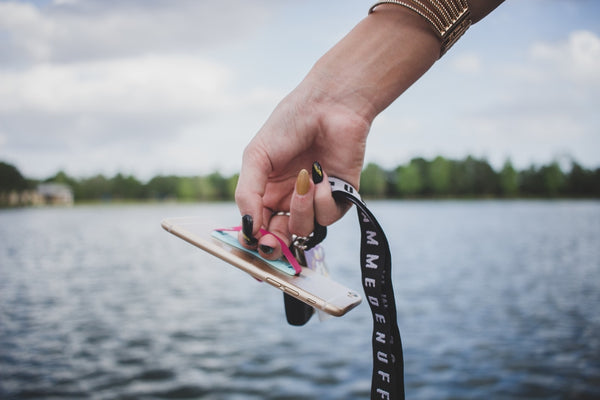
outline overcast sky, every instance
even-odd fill
[[[279,100],[296,86],[316,60],[366,15],[371,2],[362,0],[292,1],[43,0],[10,2],[0,0],[0,160],[15,164],[27,177],[46,178],[61,170],[76,177],[123,172],[145,180],[157,174],[196,175],[219,170],[227,175],[238,171],[244,146],[261,126]],[[390,168],[417,156],[461,158],[469,154],[486,158],[497,168],[509,157],[518,168],[558,160],[567,166],[571,157],[588,167],[600,167],[600,2],[596,0],[508,0],[486,19],[471,28],[460,42],[419,81],[376,119],[368,141],[367,160]]]

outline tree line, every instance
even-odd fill
[[[569,171],[563,171],[557,162],[516,170],[508,160],[499,171],[494,170],[486,160],[469,156],[461,160],[453,160],[438,156],[433,159],[415,158],[407,163],[388,170],[375,163],[368,163],[362,171],[360,189],[362,195],[369,198],[558,198],[600,198],[600,168],[588,169],[573,161]],[[152,200],[207,201],[233,201],[238,175],[225,176],[217,172],[206,175],[192,176],[158,175],[146,182],[141,181],[132,175],[117,174],[111,178],[101,175],[77,179],[62,171],[44,180],[34,180],[23,177],[16,167],[0,161],[0,194],[32,190],[40,183],[59,183],[69,186],[73,192],[75,201]]]
[[[431,160],[415,158],[405,165],[401,165],[391,170],[386,170],[374,163],[369,164],[362,170],[360,191],[365,196],[380,198],[518,198],[554,198],[558,197],[573,198],[600,198],[600,167],[593,170],[585,168],[573,160],[570,170],[566,172],[562,170],[558,162],[554,161],[546,165],[534,166],[517,171],[508,159],[499,171],[494,170],[485,159],[479,159],[469,156],[461,160],[452,160],[439,156]]]

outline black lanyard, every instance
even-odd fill
[[[371,399],[397,400],[405,398],[404,385],[402,345],[397,320],[391,273],[391,255],[389,245],[384,232],[374,216],[369,210],[354,187],[342,180],[329,176],[333,196],[337,199],[342,199],[350,201],[356,205],[361,232],[361,259],[362,285],[373,316],[373,334],[372,338],[373,358],[373,369],[371,391]]]

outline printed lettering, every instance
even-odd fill
[[[384,344],[386,343],[385,337],[386,337],[385,333],[379,332],[375,332],[376,336],[376,341],[377,341]]]
[[[381,377],[382,381],[386,381],[386,382],[390,383],[390,374],[383,371],[378,371],[378,373]]]
[[[381,399],[385,399],[389,400],[390,399],[389,394],[390,393],[381,389],[377,389],[377,393],[381,395]]]
[[[374,239],[377,234],[376,232],[372,231],[366,231],[367,240],[367,244],[372,245],[378,245],[379,243],[378,241]]]
[[[369,303],[374,306],[377,307],[379,306],[379,301],[377,297],[372,296],[368,296]]]
[[[377,264],[376,264],[372,261],[375,261],[379,259],[379,256],[377,255],[371,254],[367,254],[366,257],[366,266],[367,268],[376,269],[378,268]]]
[[[364,286],[367,287],[376,287],[376,280],[371,278],[365,278],[364,281]]]
[[[388,306],[387,296],[384,294],[383,293],[381,297],[383,305],[386,309]]]
[[[370,220],[368,216],[363,212],[361,211],[362,218],[362,222],[370,222]]]
[[[378,351],[377,354],[377,359],[381,362],[382,362],[386,364],[388,363],[388,354],[380,351]]]
[[[375,313],[375,320],[380,323],[385,324],[386,322],[385,316],[380,314]]]

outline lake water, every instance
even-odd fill
[[[235,204],[93,206],[0,210],[0,399],[369,399],[371,369],[371,316],[366,302],[343,317],[320,322],[317,317],[301,328],[286,324],[281,293],[161,230],[160,219],[171,216],[204,216],[214,228],[240,224]],[[406,201],[368,203],[384,228],[392,245],[393,273],[399,324],[404,346],[406,390],[408,399],[569,399],[600,398],[600,202],[572,201]],[[331,228],[324,244],[328,266],[335,279],[360,292],[359,228],[353,211]]]

